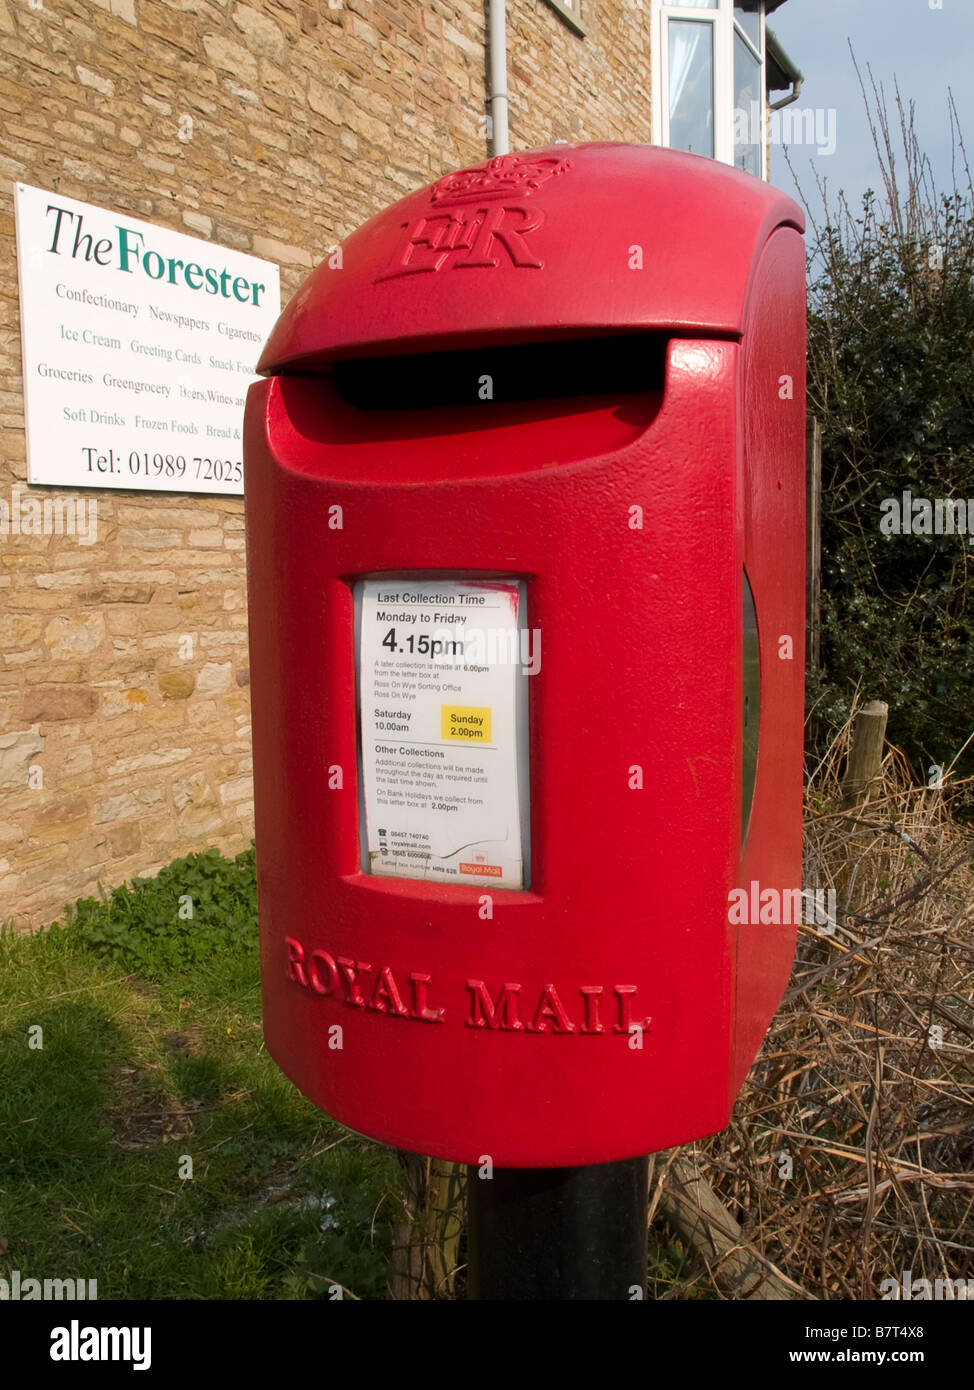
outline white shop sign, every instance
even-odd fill
[[[272,263],[117,213],[18,183],[15,198],[29,483],[43,485],[235,494],[243,493],[242,421],[245,396],[261,350],[280,312],[280,270]]]
[[[361,580],[356,597],[365,857],[364,867],[372,874],[513,889],[523,888],[527,878],[522,832],[527,828],[527,689],[520,639],[525,626],[523,586],[517,579],[390,580]]]

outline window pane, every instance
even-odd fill
[[[678,20],[669,20],[669,146],[673,148],[710,157],[714,157],[713,114],[714,105],[713,84],[713,45],[714,29],[712,23]]]
[[[760,35],[761,25],[759,12],[751,10],[746,10],[739,6],[735,6],[735,19],[740,27],[751,41],[757,52],[761,51]]]
[[[673,6],[694,7],[715,10],[719,8],[719,0],[665,0],[665,4]]]
[[[737,168],[761,178],[762,161],[761,142],[762,135],[763,95],[761,89],[761,66],[740,37],[735,33],[734,48],[734,139],[735,143],[734,162]]]

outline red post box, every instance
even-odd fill
[[[247,401],[245,448],[255,788],[265,1032],[270,1053],[306,1096],[350,1128],[404,1148],[457,1161],[515,1167],[597,1164],[684,1143],[723,1128],[791,969],[800,883],[804,640],[804,254],[800,208],[774,188],[711,160],[644,146],[589,143],[501,157],[441,179],[374,217],[311,275],[278,320]]]

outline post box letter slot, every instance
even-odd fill
[[[544,340],[453,351],[339,361],[334,364],[334,386],[342,400],[363,410],[409,410],[500,402],[662,393],[665,374],[666,336],[643,332],[578,339]]]

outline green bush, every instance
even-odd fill
[[[155,978],[200,967],[216,954],[224,955],[229,945],[256,960],[257,943],[256,856],[253,847],[229,861],[215,849],[187,856],[164,867],[155,878],[138,878],[102,897],[81,899],[68,911],[66,925],[89,945],[119,966]]]
[[[974,730],[974,548],[974,273],[974,198],[959,136],[956,154],[966,174],[966,190],[938,197],[913,132],[912,111],[899,110],[904,157],[896,172],[885,108],[879,106],[873,127],[886,198],[868,193],[856,218],[841,199],[812,237],[809,328],[809,411],[821,421],[823,438],[822,590],[822,670],[811,674],[808,693],[816,743],[846,719],[857,686],[865,698],[881,698],[890,704],[889,739],[903,747],[921,776],[931,764],[948,765]],[[883,503],[908,491],[917,499],[970,499],[970,534],[883,534]],[[974,773],[974,743],[957,765],[957,772]]]

